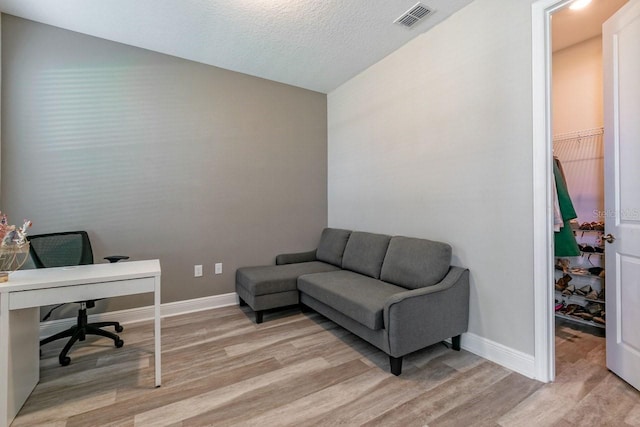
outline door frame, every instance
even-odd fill
[[[551,14],[565,6],[573,0],[537,0],[532,3],[532,112],[533,116],[532,131],[533,171],[533,250],[534,338],[534,378],[543,382],[549,382],[555,380],[555,346],[554,293],[551,285],[554,280],[553,262],[554,256],[553,224],[552,163],[553,143],[552,136],[551,57],[552,53],[551,38]]]

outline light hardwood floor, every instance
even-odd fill
[[[163,386],[153,388],[153,342],[151,321],[127,325],[121,335],[126,346],[116,350],[108,340],[91,338],[71,352],[72,364],[61,368],[57,362],[58,345],[44,348],[41,363],[41,381],[14,421],[13,426],[232,426],[325,426],[348,425],[388,426],[561,426],[609,426],[640,425],[640,393],[607,371],[604,365],[604,339],[561,325],[557,325],[557,380],[550,384],[541,384],[465,351],[457,352],[438,344],[406,357],[403,374],[398,378],[388,373],[388,359],[383,353],[315,313],[301,314],[295,309],[265,314],[265,323],[255,326],[247,308],[229,307],[163,319]]]

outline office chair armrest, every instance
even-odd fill
[[[108,256],[103,258],[111,263],[113,263],[117,262],[121,260],[125,260],[129,259],[129,256],[116,255],[112,256]]]

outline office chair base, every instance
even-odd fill
[[[122,348],[125,342],[117,335],[93,326],[93,324],[88,324],[83,328],[79,328],[76,326],[71,327],[70,329],[59,334],[61,338],[67,336],[71,336],[71,337],[59,355],[59,362],[61,366],[66,366],[70,364],[71,360],[67,355],[76,341],[83,341],[86,339],[86,335],[97,335],[112,339],[116,348]],[[41,346],[46,341],[56,336],[53,336],[41,341]],[[120,330],[124,329],[120,326],[119,326]]]
[[[44,345],[59,339],[71,337],[62,350],[59,356],[59,361],[60,365],[65,366],[69,365],[71,360],[67,355],[76,341],[84,341],[87,335],[97,335],[112,339],[116,348],[120,348],[124,345],[124,341],[116,334],[106,331],[100,328],[111,326],[115,328],[116,332],[121,332],[125,329],[117,322],[104,322],[88,323],[87,318],[86,309],[80,309],[77,320],[77,324],[66,330],[44,339],[40,341],[40,346]]]

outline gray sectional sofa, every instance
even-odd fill
[[[236,273],[236,289],[241,305],[247,304],[255,311],[256,323],[262,323],[264,310],[291,305],[299,303],[314,310],[382,350],[389,356],[392,374],[401,374],[403,356],[451,337],[453,349],[460,350],[460,335],[467,331],[469,304],[469,273],[467,269],[451,265],[451,248],[448,244],[422,239],[327,228],[322,233],[317,250],[311,252],[277,255],[276,265],[239,268]]]

